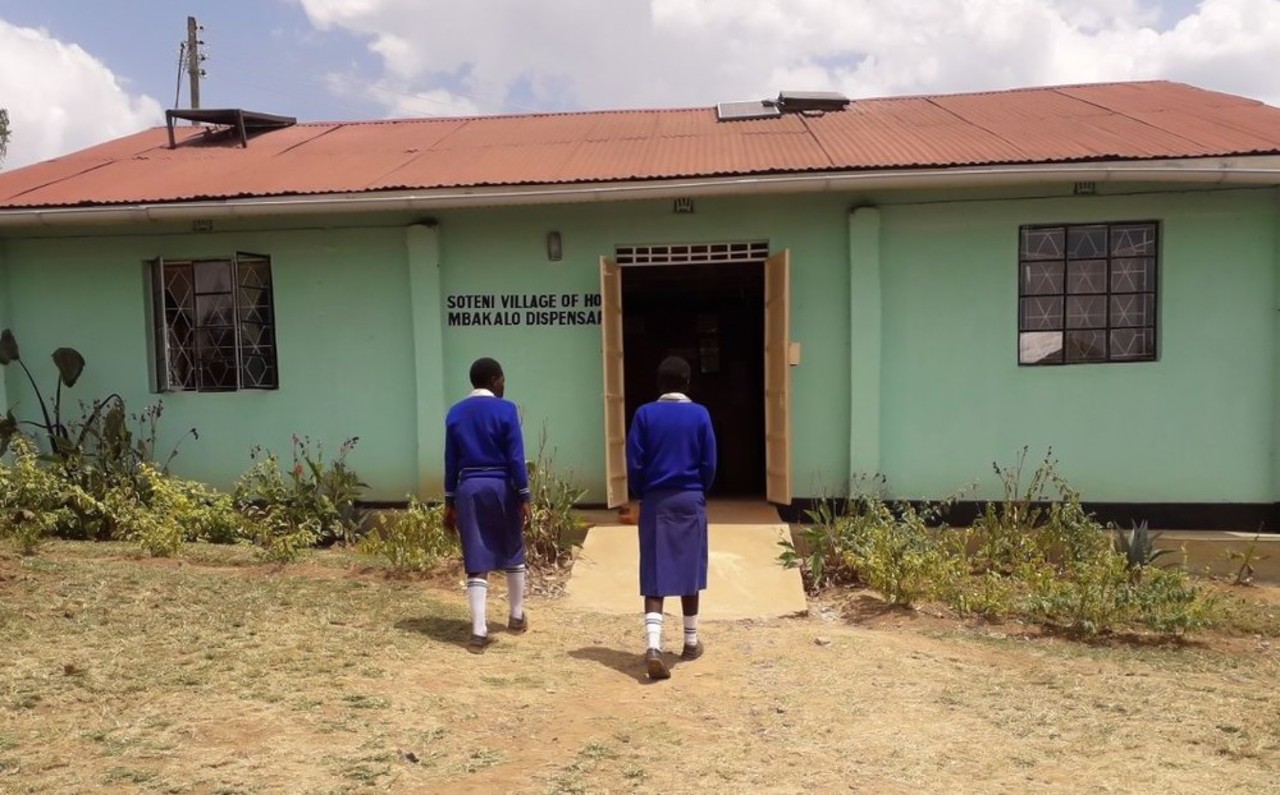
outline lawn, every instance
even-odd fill
[[[961,622],[930,610],[891,610],[865,592],[844,591],[813,601],[808,618],[704,625],[705,658],[675,668],[670,682],[645,683],[640,663],[642,618],[573,614],[546,597],[531,600],[529,635],[505,637],[483,657],[468,655],[464,597],[455,577],[395,580],[367,560],[339,551],[318,551],[285,568],[260,565],[245,549],[189,544],[178,560],[138,559],[126,545],[50,542],[31,559],[0,551],[0,792],[56,793],[107,791],[192,793],[487,792],[1005,792],[1074,791],[1177,792],[1280,791],[1280,657],[1280,601],[1269,588],[1233,589],[1228,626],[1180,643],[1153,643],[1139,637],[1079,641],[1048,635],[1026,625]],[[494,630],[505,608],[495,585]],[[668,647],[677,643],[675,620],[668,622]]]

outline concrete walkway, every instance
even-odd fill
[[[700,610],[702,618],[709,620],[759,619],[804,614],[808,610],[799,570],[783,568],[778,562],[779,541],[790,537],[788,529],[769,506],[737,503],[713,504],[710,508],[708,589],[703,594]],[[578,555],[564,596],[564,604],[579,611],[611,614],[640,614],[643,609],[638,584],[638,550],[637,529],[634,525],[598,524],[590,530]],[[665,612],[677,616],[680,611],[678,599],[668,599]]]

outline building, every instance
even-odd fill
[[[352,460],[380,502],[441,493],[443,412],[467,390],[467,365],[483,354],[503,361],[532,452],[544,430],[558,462],[590,490],[589,502],[616,505],[626,496],[622,449],[628,411],[652,396],[651,375],[661,355],[677,350],[694,362],[698,396],[715,415],[722,447],[720,492],[792,506],[842,492],[853,475],[883,473],[894,497],[939,498],[984,477],[971,499],[998,495],[990,464],[1053,447],[1065,474],[1105,516],[1175,527],[1274,527],[1280,495],[1280,314],[1280,108],[1165,81],[862,100],[807,93],[712,108],[319,124],[236,110],[179,112],[165,126],[0,175],[0,327],[13,327],[29,360],[63,344],[81,349],[89,365],[74,396],[86,400],[117,391],[135,408],[164,396],[163,432],[201,431],[175,462],[177,471],[226,487],[247,467],[254,444],[284,451],[295,433],[335,447],[349,436],[361,438]],[[33,407],[26,385],[10,375],[0,387],[20,413]]]

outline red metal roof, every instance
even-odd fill
[[[999,92],[857,100],[845,110],[815,117],[788,114],[772,119],[718,122],[714,109],[622,111],[365,122],[307,123],[254,136],[245,149],[237,141],[180,126],[177,149],[168,149],[166,129],[153,129],[0,175],[0,209],[155,203],[311,194],[625,181],[787,173],[1280,154],[1280,110],[1248,99],[1173,83],[1157,81],[1023,89]]]

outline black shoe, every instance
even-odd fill
[[[700,640],[691,645],[687,644],[683,648],[681,659],[685,661],[692,661],[701,657],[705,651],[703,645]]]
[[[528,629],[528,616],[526,610],[524,615],[520,618],[509,617],[509,621],[507,627],[509,633],[514,634],[524,634]]]
[[[474,654],[482,654],[486,651],[487,647],[493,644],[495,640],[488,636],[472,635],[467,647],[468,651]]]
[[[647,650],[645,657],[646,669],[649,679],[654,680],[664,680],[670,678],[670,673],[664,661],[660,650],[651,648]]]

